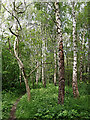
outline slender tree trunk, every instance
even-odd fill
[[[17,35],[14,42],[14,53],[17,60],[18,64],[23,76],[26,87],[27,95],[28,102],[29,101],[31,96],[30,93],[30,89],[28,83],[28,79],[27,81],[26,74],[24,68],[24,66],[22,62],[19,57],[19,52],[18,54],[19,50],[19,41],[18,28],[18,24],[16,20],[16,33]],[[13,2],[14,12],[16,17],[18,18],[17,13],[15,10],[15,2]]]
[[[67,38],[65,43],[67,44],[65,44],[66,48],[66,73],[67,85],[69,86],[70,83],[69,78],[69,73],[71,73],[67,71],[69,71],[69,67],[68,54],[68,47],[67,46],[68,42],[68,38]]]
[[[57,47],[57,60],[58,72],[58,80],[60,76],[59,67],[59,49],[58,51],[59,46],[59,42],[58,40]],[[57,37],[57,39],[58,39],[58,38]]]
[[[88,53],[88,80],[90,84],[90,39],[88,37],[88,46],[89,44]]]
[[[22,82],[22,72],[19,67],[19,81],[20,81],[20,87],[21,87],[21,82]],[[21,57],[21,54],[18,54],[18,58],[19,56]],[[19,53],[19,48],[18,48],[18,53]],[[19,44],[18,44],[19,45]],[[18,47],[19,47],[19,46]]]
[[[56,62],[56,50],[54,50],[54,67],[55,65],[54,69],[55,67],[54,74],[54,84],[56,87],[56,71],[57,67]]]
[[[88,3],[87,1],[88,11],[88,17],[87,15],[88,19],[88,81],[90,84],[90,21],[89,23],[90,19],[89,21],[90,17],[90,12],[89,14],[90,10],[90,0]]]
[[[16,47],[16,43],[18,38],[16,38],[14,42],[14,50],[15,56],[18,62],[20,69],[22,72],[23,77],[25,82],[26,88],[28,99],[29,102],[31,96],[30,93],[30,89],[28,84],[28,80],[27,80],[25,72],[23,63],[22,62],[19,58],[17,54]]]
[[[44,61],[44,43],[42,43],[42,82],[44,86],[44,63],[43,65]]]
[[[45,39],[43,35],[42,37],[42,84],[43,82],[44,87],[46,87],[46,83],[45,72],[45,64],[43,64],[44,63],[46,59],[45,48]],[[42,33],[44,31],[42,27],[41,25],[41,27]],[[44,34],[45,34],[45,33],[44,32]]]
[[[36,77],[36,84],[38,84],[39,76],[39,68],[37,68]],[[38,59],[37,61],[37,67],[39,64]]]
[[[59,46],[59,70],[60,74],[59,79],[59,86],[58,99],[58,104],[61,104],[59,103],[63,104],[64,103],[64,99],[65,89],[64,91],[65,87],[65,83],[64,72],[64,58],[63,45],[62,35],[61,24],[60,17],[59,4],[58,2],[55,2],[55,10],[56,16],[57,30],[58,34]]]
[[[88,39],[88,80],[90,84],[90,38],[89,40],[90,36]]]
[[[83,54],[81,53],[80,62],[80,82],[82,82],[82,78],[83,68]],[[82,53],[83,52],[83,48],[84,42],[85,33],[84,31],[83,36],[81,43],[81,51]]]
[[[74,97],[78,97],[79,95],[78,87],[77,82],[77,46],[76,41],[77,43],[76,38],[76,23],[75,16],[75,12],[74,8],[75,4],[76,3],[72,2],[72,8],[73,22],[73,60],[74,58],[73,63],[73,78],[72,83],[73,93]]]
[[[19,74],[20,86],[21,88],[21,86],[22,74],[21,70],[19,70]]]
[[[80,60],[80,82],[82,82],[82,68],[83,70],[82,59],[83,59],[81,55]]]
[[[68,87],[70,85],[69,76],[69,72],[67,76],[68,82]],[[68,57],[66,58],[67,60],[67,70],[69,70],[68,61]]]
[[[45,63],[44,65],[45,57],[45,40],[43,40],[42,47],[42,82],[45,88],[46,85],[45,78]]]

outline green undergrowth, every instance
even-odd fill
[[[2,91],[2,119],[4,120],[8,120],[8,119],[10,116],[10,112],[13,105],[18,98],[23,94],[24,94],[24,92],[23,85],[20,91],[20,87],[21,86],[16,86],[19,87],[19,88],[15,88],[13,87],[9,89],[11,90],[6,89]]]
[[[48,119],[66,119],[83,119],[85,120],[90,119],[90,107],[89,103],[90,99],[90,95],[88,93],[87,85],[86,85],[82,83],[79,85],[80,97],[77,99],[75,99],[73,98],[72,89],[71,87],[65,87],[65,98],[64,105],[61,105],[57,104],[58,100],[58,86],[54,86],[53,84],[46,85],[48,86],[46,88],[32,89],[31,90],[31,99],[28,103],[27,100],[27,95],[25,94],[21,99],[17,107],[16,114],[17,118],[20,119],[25,119],[23,120],[30,119],[34,119],[38,120],[45,119],[47,120]]]

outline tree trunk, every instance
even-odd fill
[[[59,4],[58,2],[55,2],[55,12],[56,16],[57,30],[58,34],[59,48],[59,73],[60,71],[59,79],[59,86],[58,99],[58,104],[61,104],[59,103],[63,104],[64,103],[64,99],[65,89],[64,91],[65,87],[65,83],[64,72],[64,58],[63,45],[62,35],[61,24],[60,17]]]
[[[19,74],[20,86],[21,88],[21,86],[22,74],[21,70],[19,70]]]
[[[68,53],[67,42],[66,45],[66,49],[67,53],[66,54],[66,58],[67,70],[67,75],[68,85],[68,87],[70,83],[69,78],[69,71],[68,73],[69,68],[68,57]]]
[[[89,40],[90,36],[88,39],[88,80],[90,84],[90,38]]]
[[[30,93],[30,89],[28,84],[28,80],[27,80],[25,72],[23,63],[22,62],[19,57],[19,41],[18,28],[18,24],[16,20],[16,33],[17,35],[14,42],[14,53],[18,63],[20,69],[22,73],[22,75],[24,79],[25,85],[26,85],[27,97],[28,101],[29,101],[31,96]],[[15,15],[18,19],[17,12],[15,10],[15,2],[13,2],[13,6]]]
[[[44,61],[43,59],[44,57],[43,52],[44,54],[44,48],[43,47],[44,47],[42,43],[42,80],[43,86],[44,84],[44,63],[43,65]]]
[[[90,39],[88,37],[88,46],[89,44],[88,53],[88,80],[90,84]]]
[[[56,71],[57,67],[56,62],[56,50],[54,50],[54,67],[55,65],[54,69],[55,67],[54,74],[54,84],[56,87]]]
[[[79,95],[78,87],[77,82],[77,46],[76,41],[77,43],[76,38],[76,32],[75,34],[76,30],[76,23],[75,16],[75,12],[74,8],[75,4],[76,3],[72,2],[72,8],[73,22],[73,60],[74,58],[73,63],[73,78],[72,83],[73,93],[74,97],[78,97]]]
[[[36,77],[36,84],[38,84],[39,76],[39,68],[37,68]],[[39,64],[38,59],[37,61],[37,67]]]
[[[30,93],[30,89],[28,84],[28,80],[27,80],[24,68],[24,66],[21,60],[20,60],[16,51],[16,44],[18,37],[17,37],[14,42],[14,50],[15,56],[18,62],[20,69],[22,72],[23,77],[25,82],[27,94],[28,98],[27,96],[29,102],[31,96]]]
[[[90,21],[89,23],[90,19],[89,21],[90,17],[90,12],[89,14],[90,8],[90,0],[88,3],[87,1],[88,11],[88,81],[90,84]]]
[[[58,80],[60,76],[59,67],[59,49],[58,51],[59,45],[59,41],[56,42],[58,42],[57,45],[57,61],[58,65],[57,63],[58,69]],[[58,39],[58,38],[57,37],[57,39]]]
[[[45,88],[46,84],[45,77],[45,64],[44,63],[46,59],[45,50],[45,39],[43,37],[42,46],[42,82]]]
[[[81,53],[80,62],[80,82],[82,82],[82,78],[83,66],[83,53]],[[83,37],[81,43],[81,52],[83,52],[84,41],[85,33],[84,31],[82,34]]]

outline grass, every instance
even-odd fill
[[[19,88],[13,88],[13,87],[9,90],[3,90],[2,93],[2,118],[3,120],[7,120],[10,116],[10,112],[13,105],[18,98],[19,96],[23,94],[24,89],[23,88],[21,92],[20,87],[21,86],[16,86]],[[22,87],[23,87],[23,86],[22,85]]]
[[[27,95],[25,94],[21,99],[17,107],[16,114],[17,118],[22,119],[39,119],[66,119],[77,119],[75,118],[82,119],[90,119],[90,105],[89,107],[90,95],[88,93],[87,89],[87,85],[82,83],[82,84],[79,85],[80,97],[81,98],[75,99],[73,97],[72,90],[73,89],[69,87],[65,87],[65,98],[64,105],[59,105],[57,104],[58,96],[58,86],[54,86],[53,84],[46,85],[48,86],[46,88],[32,89],[31,92],[31,101],[29,102],[27,102]]]

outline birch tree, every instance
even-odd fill
[[[80,82],[82,82],[82,78],[83,68],[83,55],[84,43],[85,35],[85,31],[81,33],[82,35],[81,47],[81,51],[80,64]]]
[[[45,39],[43,39],[42,44],[42,82],[45,87],[46,82],[45,84],[45,63],[44,65],[45,59],[45,55],[46,57],[45,52]]]
[[[76,3],[72,2],[72,10],[73,24],[73,78],[72,82],[73,94],[74,97],[78,97],[79,95],[78,87],[77,82],[77,46],[76,33],[76,24],[75,11],[75,4]]]
[[[27,98],[29,102],[31,95],[30,94],[30,90],[27,78],[25,71],[25,69],[23,63],[20,59],[19,56],[19,52],[18,54],[19,50],[19,46],[20,38],[21,37],[19,33],[20,32],[22,31],[22,28],[18,18],[18,14],[19,14],[18,10],[16,6],[16,4],[14,1],[12,4],[13,8],[13,12],[12,13],[6,8],[5,8],[6,7],[2,4],[4,8],[6,11],[12,15],[13,18],[14,16],[15,21],[16,29],[15,27],[15,32],[13,32],[12,27],[14,26],[9,27],[10,32],[15,36],[14,47],[14,55],[17,60],[19,67],[22,73],[22,75],[24,79],[25,84],[27,93]]]
[[[56,50],[54,48],[54,69],[55,67],[54,72],[54,84],[56,87],[56,72],[57,68],[56,59]]]
[[[39,76],[39,70],[37,67],[36,77],[36,84],[38,84]],[[39,63],[37,59],[37,66],[38,68]]]
[[[59,86],[58,99],[58,104],[61,104],[59,103],[63,104],[64,102],[64,98],[65,90],[64,92],[65,84],[64,71],[64,58],[63,45],[62,33],[61,24],[60,15],[59,6],[59,2],[55,2],[55,10],[56,20],[57,30],[59,45],[59,73],[60,71],[59,80]]]

